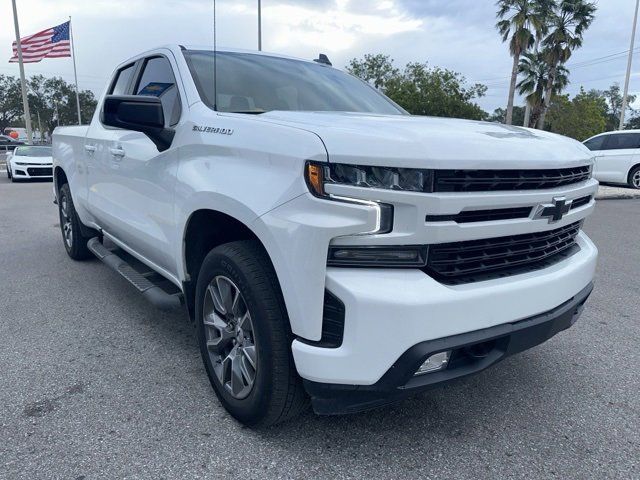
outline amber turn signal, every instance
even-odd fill
[[[323,167],[317,164],[310,162],[306,162],[306,168],[305,177],[309,188],[312,194],[323,197],[325,196],[324,188]]]

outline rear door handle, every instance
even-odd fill
[[[110,148],[111,155],[115,157],[121,158],[125,156],[125,151],[121,148]]]
[[[89,153],[93,153],[97,151],[97,147],[94,145],[88,145],[88,144],[84,146],[86,152],[87,151]]]

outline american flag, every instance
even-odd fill
[[[20,41],[24,63],[32,63],[39,62],[44,58],[58,58],[71,56],[70,45],[70,23],[69,21],[62,24],[23,38]],[[17,49],[15,40],[13,43],[13,56],[8,62],[18,62]]]

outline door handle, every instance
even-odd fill
[[[97,151],[97,147],[94,145],[87,145],[89,144],[85,145],[84,146],[85,151],[89,153],[93,153]]]
[[[121,148],[110,148],[111,155],[115,157],[121,158],[125,156],[125,151]]]

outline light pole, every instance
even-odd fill
[[[258,0],[258,50],[262,52],[262,27],[261,4],[261,0]]]
[[[619,130],[623,130],[624,126],[625,112],[627,107],[628,101],[628,93],[630,78],[632,64],[636,30],[638,14],[638,12],[640,5],[640,0],[636,0],[636,5],[633,23],[632,33],[628,61],[625,83],[622,106],[620,117],[620,121]]]

